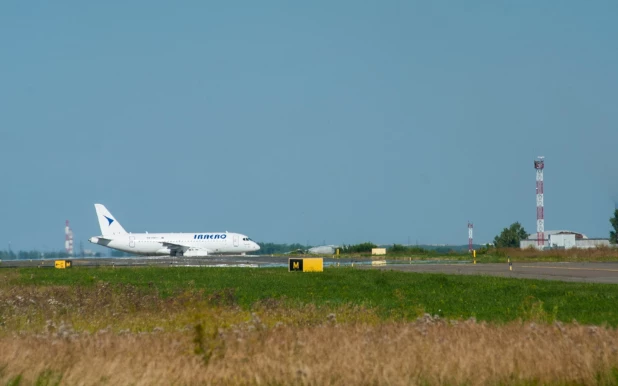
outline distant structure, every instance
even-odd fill
[[[473,249],[473,224],[469,222],[468,223],[468,242],[469,252],[471,253]]]
[[[65,231],[65,249],[67,254],[71,256],[73,255],[73,233],[71,229],[69,224],[69,220],[66,220]]]
[[[604,247],[610,247],[609,239],[603,238],[590,238],[583,233],[569,230],[549,230],[544,232],[545,237],[547,237],[547,242],[545,245],[546,248],[557,249],[563,249],[578,248],[582,249]],[[520,248],[525,249],[531,248],[540,249],[540,247],[537,240],[541,237],[536,233],[530,235],[528,238],[520,241]]]
[[[308,249],[308,253],[311,254],[325,254],[330,255],[335,254],[336,249],[340,247],[336,245],[322,245],[324,246],[319,246],[313,247]]]
[[[537,214],[537,232],[529,235],[526,239],[520,241],[520,248],[525,249],[533,248],[536,249],[565,249],[578,248],[583,249],[587,248],[610,247],[609,239],[601,238],[588,238],[584,233],[567,230],[551,230],[545,231],[544,224],[544,183],[543,179],[544,163],[544,157],[540,156],[534,161],[534,165],[536,172],[536,192]]]
[[[534,167],[536,171],[536,193],[537,215],[537,242],[538,248],[542,249],[545,245],[544,228],[544,174],[543,176],[544,168],[544,156],[539,156],[537,160],[534,161]]]

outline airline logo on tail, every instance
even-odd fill
[[[98,216],[99,224],[100,229],[103,236],[107,236],[118,235],[127,233],[117,220],[114,217],[103,205],[99,204],[95,204],[95,208]]]

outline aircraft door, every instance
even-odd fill
[[[129,239],[129,247],[134,248],[135,246],[135,236],[130,236]]]
[[[234,235],[233,238],[233,245],[234,247],[238,247],[239,245],[239,239],[238,235]]]

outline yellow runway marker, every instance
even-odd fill
[[[592,268],[573,268],[565,267],[545,266],[522,266],[520,267],[529,268],[540,268],[553,269],[574,270],[578,270],[597,271],[618,272],[618,269],[612,269]]]

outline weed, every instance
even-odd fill
[[[21,384],[22,380],[22,374],[18,374],[18,375],[12,378],[7,382],[7,386],[18,386]]]
[[[218,328],[214,327],[211,330],[209,334],[205,333],[203,325],[199,323],[194,326],[194,335],[193,339],[194,347],[194,353],[202,358],[204,365],[208,366],[211,360],[216,353],[222,353],[224,349],[224,340],[220,339]]]
[[[35,386],[58,386],[62,379],[62,375],[54,372],[50,370],[45,370],[40,373],[35,382]]]
[[[234,306],[238,304],[238,301],[236,295],[236,288],[224,288],[224,289],[216,291],[208,295],[207,299],[210,304],[220,306]]]
[[[520,307],[520,314],[523,319],[527,321],[532,321],[544,323],[552,323],[556,320],[558,312],[558,307],[554,306],[551,313],[545,312],[543,301],[538,300],[531,296],[528,296],[522,303]]]

